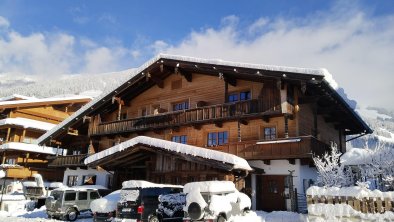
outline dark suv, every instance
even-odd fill
[[[117,205],[116,217],[115,221],[123,221],[124,219],[128,219],[131,221],[156,222],[160,221],[155,211],[158,209],[159,202],[158,198],[160,195],[176,193],[182,192],[183,186],[160,184],[156,184],[145,181],[137,180],[133,180],[131,181],[126,181],[122,183],[122,189],[120,192],[120,200]]]

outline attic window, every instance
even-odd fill
[[[172,81],[171,84],[171,89],[173,90],[182,88],[182,80],[180,79],[178,80]]]

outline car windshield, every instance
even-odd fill
[[[58,200],[62,199],[63,192],[59,192],[55,191],[50,194],[53,196],[54,200]]]
[[[120,200],[121,202],[130,201],[136,201],[138,198],[140,194],[140,190],[139,189],[135,189],[125,188],[127,189],[122,189],[120,192]]]

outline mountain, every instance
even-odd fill
[[[34,96],[38,98],[51,97],[59,95],[75,94],[86,95],[94,97],[101,93],[118,85],[131,75],[131,69],[122,71],[98,74],[82,74],[64,75],[57,78],[48,78],[37,76],[31,76],[20,74],[10,73],[0,74],[0,97],[5,97],[14,94],[18,94],[28,96]]]

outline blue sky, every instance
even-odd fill
[[[364,104],[383,106],[394,109],[394,102],[391,97],[394,87],[394,69],[392,65],[394,61],[394,1],[331,1],[307,0],[301,1],[287,0],[265,1],[261,0],[243,1],[224,0],[214,1],[203,0],[197,1],[152,1],[56,0],[29,1],[25,0],[0,0],[0,73],[15,73],[56,78],[62,74],[83,73],[99,73],[122,70],[138,66],[159,52],[169,53],[208,58],[219,58],[233,61],[315,68],[323,67],[328,69],[337,81],[351,97]]]

